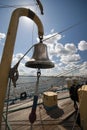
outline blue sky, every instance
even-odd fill
[[[81,68],[70,73],[71,75],[74,74],[79,74],[81,75],[87,73],[87,22],[87,1],[85,0],[41,0],[44,10],[44,15],[41,15],[39,8],[37,5],[35,0],[0,0],[0,60],[1,58],[3,49],[5,42],[7,32],[11,16],[13,11],[17,8],[21,7],[28,8],[34,11],[42,21],[44,28],[44,38],[47,38],[57,33],[57,35],[44,42],[48,47],[48,50],[49,58],[54,62],[55,66],[54,68],[41,70],[42,71],[42,75],[56,75],[56,76],[62,73],[66,74],[65,73],[75,68],[79,68],[80,67]],[[16,64],[17,62],[23,55],[27,50],[29,48],[34,44],[38,42],[37,40],[38,36],[37,32],[37,28],[34,22],[31,20],[27,18],[23,17],[21,17],[19,22],[14,52],[12,63],[12,65]],[[19,69],[20,74],[25,74],[32,75],[30,74],[36,75],[36,69],[27,68],[26,69],[25,64],[31,57],[33,52],[31,49],[31,52],[25,56],[25,57],[21,62],[19,68]]]

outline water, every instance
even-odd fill
[[[16,88],[14,88],[13,84],[11,84],[10,97],[11,98],[15,97],[19,97],[21,93],[26,92],[28,96],[29,95],[34,95],[36,85],[37,77],[33,76],[32,77],[28,76],[20,76],[17,82],[16,83]],[[65,79],[66,78],[60,77],[50,77],[42,76],[41,78],[40,76],[39,82],[39,86],[38,93],[42,93],[42,92],[46,91],[53,86],[55,86],[59,88],[64,87],[64,84],[66,84]]]

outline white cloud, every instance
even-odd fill
[[[13,57],[12,62],[12,66],[15,65],[24,55],[24,57],[21,62],[25,62],[29,60],[30,58],[26,55],[25,57],[24,54],[20,53],[16,53],[18,54],[14,54]]]
[[[49,57],[53,62],[54,60],[55,65],[55,69],[53,69],[55,74],[59,72],[64,69],[65,70],[67,66],[68,64],[68,66],[72,64],[74,66],[75,64],[75,67],[77,62],[81,60],[80,54],[76,52],[79,50],[77,49],[74,43],[65,43],[65,45],[64,45],[61,43],[59,43],[60,38],[57,38],[60,36],[56,35],[56,37],[52,37],[52,40],[51,38],[45,41],[47,43],[46,46],[47,44]],[[54,34],[51,34],[46,37],[48,37]],[[55,55],[55,60],[54,58]],[[62,36],[61,37],[62,39]]]
[[[18,67],[19,74],[22,75],[36,75],[36,69],[29,68],[25,66],[26,60],[27,62],[30,58],[27,56],[26,55],[20,63]],[[23,55],[22,53],[18,53],[13,55],[12,66],[13,67],[20,59],[21,57],[22,59]]]
[[[25,66],[25,63],[21,62],[18,68],[20,76],[21,75],[36,75],[36,69],[29,68]]]
[[[84,75],[86,76],[87,74],[87,62],[83,62],[82,64],[78,65],[78,71],[81,76]]]
[[[16,53],[18,54],[14,54],[13,57],[12,61],[12,65],[15,65],[20,59],[23,55],[22,53]]]
[[[61,43],[57,43],[55,44],[49,45],[51,44],[48,45],[49,47],[50,54],[55,55],[53,54],[57,55],[56,54],[58,55],[63,52],[61,51],[64,51],[64,48],[62,44]]]
[[[48,39],[43,42],[47,44],[51,44],[58,43],[56,42],[62,38],[62,37],[63,36],[57,33],[52,33],[54,34],[50,34],[46,36],[44,36],[44,39]]]
[[[81,43],[78,44],[78,49],[81,51],[87,50],[87,42],[83,40],[79,42]]]
[[[77,50],[76,46],[72,43],[67,43],[65,46],[65,50],[72,54],[76,53],[77,51]]]
[[[5,38],[7,36],[3,33],[0,33],[0,40]]]
[[[51,29],[51,33],[54,33],[54,29]]]
[[[59,56],[60,60],[60,63],[67,64],[72,62],[76,62],[80,60],[80,56],[81,55],[77,54],[77,50],[76,46],[72,43],[67,43],[64,45],[60,43],[55,43],[57,44],[49,44],[48,47],[48,51],[51,56],[52,54],[51,59],[53,58],[53,55],[55,55],[57,59]]]
[[[0,33],[0,45],[3,46],[4,45],[2,41],[2,39],[5,39],[6,35],[4,33]]]
[[[24,56],[23,60],[26,61],[28,61],[30,58],[26,55],[25,57],[24,54],[20,53],[16,53],[18,54],[13,55],[13,62],[16,63],[17,62]]]
[[[64,56],[65,55],[61,56],[61,57],[60,61],[65,64],[67,64],[71,62],[76,62],[80,60],[80,55],[78,54],[72,54],[74,55],[70,55]]]
[[[53,44],[47,44],[49,53],[51,54],[55,54],[60,56],[63,55],[74,54],[78,51],[77,50],[76,46],[72,43],[66,43],[65,46],[61,43],[58,43],[56,40],[56,44],[54,41]]]
[[[42,75],[57,75],[62,72],[64,71],[64,72],[69,70],[71,70],[69,69],[73,67],[73,68],[78,67],[79,63],[78,61],[82,60],[81,59],[79,52],[78,54],[78,49],[76,47],[74,43],[65,43],[65,45],[61,43],[59,43],[59,41],[62,37],[61,35],[57,35],[49,39],[44,41],[44,42],[47,46],[47,50],[48,50],[47,52],[50,60],[54,62],[55,66],[54,68],[50,69],[42,69],[41,72]],[[34,69],[25,67],[25,62],[29,60],[31,58],[27,56],[25,56],[21,62],[19,66],[19,70],[20,74],[25,75],[25,74],[30,75],[36,75],[37,71],[37,69]],[[13,56],[13,62],[14,64],[17,63],[20,58],[24,56],[23,55],[22,53],[19,53]],[[82,48],[86,48],[86,44],[87,44],[85,41],[81,41],[78,46],[78,48],[81,50],[85,50]],[[50,34],[46,36],[43,38],[47,38],[52,36],[56,34],[56,33],[52,34]],[[79,73],[81,71],[82,73],[82,69],[79,69]],[[85,69],[83,70],[87,69],[86,67],[82,67]],[[87,66],[87,63],[83,63],[86,64]],[[53,33],[54,29],[52,32]]]

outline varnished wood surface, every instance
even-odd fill
[[[75,119],[75,114],[72,114],[76,111],[74,109],[72,100],[69,98],[66,99],[58,100],[58,103],[56,107],[51,110],[46,110],[42,104],[40,105],[38,105],[36,113],[37,114],[37,118],[33,125],[32,124],[32,128],[31,129],[31,125],[28,118],[31,111],[31,108],[24,109],[19,111],[13,112],[8,114],[8,122],[10,123],[12,130],[49,130],[47,129],[52,130],[80,130],[80,129],[76,123],[75,124],[76,117]],[[19,104],[13,105],[9,107],[10,110],[14,108],[20,108],[26,106],[28,106],[29,104],[28,100],[24,101],[23,102],[25,103],[20,103],[20,106]],[[68,95],[68,93],[61,93],[59,97],[60,98],[61,98]],[[2,124],[2,130],[5,130],[5,125],[3,121]],[[41,101],[41,99],[39,99],[39,104]],[[32,102],[30,102],[30,106],[31,104],[32,106]],[[74,128],[74,129],[71,128],[75,127]]]

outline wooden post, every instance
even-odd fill
[[[83,85],[79,90],[78,88],[79,99],[79,103],[80,107],[79,105],[80,109],[79,107],[80,113],[80,117],[82,130],[87,130],[87,85]]]
[[[43,31],[43,26],[40,20],[36,14],[32,11],[28,9],[24,8],[19,8],[15,10],[14,10],[12,14],[9,26],[7,35],[5,45],[3,51],[1,62],[0,67],[0,130],[1,130],[1,126],[2,118],[4,103],[6,93],[8,81],[8,77],[11,65],[12,58],[14,49],[15,42],[17,30],[19,19],[20,16],[25,16],[30,18],[37,24],[38,30],[38,34],[41,39],[43,37],[44,29]]]

